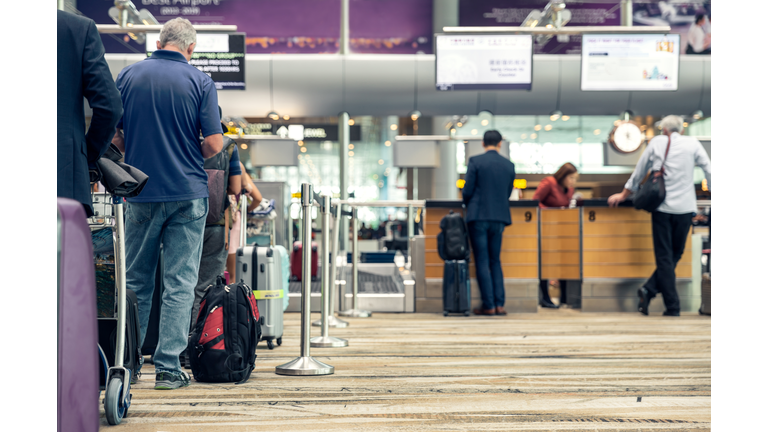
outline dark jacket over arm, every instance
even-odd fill
[[[62,11],[57,11],[57,196],[75,199],[91,209],[91,202],[88,164],[97,161],[108,147],[115,132],[115,127],[122,114],[121,99],[104,56],[104,49],[95,24],[92,20]],[[94,112],[87,135],[85,131],[84,97]]]
[[[495,151],[489,151],[484,154],[470,158],[465,179],[465,183],[462,193],[463,200],[467,208],[466,222],[481,221],[498,221],[510,226],[511,220],[509,206],[509,198],[512,192],[515,175],[514,164],[504,157],[500,155]]]

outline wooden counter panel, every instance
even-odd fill
[[[580,269],[578,264],[574,265],[542,265],[541,274],[541,279],[565,279],[576,280],[580,279]]]
[[[542,225],[551,223],[572,222],[578,223],[579,219],[579,215],[580,209],[542,209],[540,214],[541,214]]]
[[[580,263],[580,255],[578,251],[574,252],[559,252],[545,251],[543,250],[541,254],[541,259],[542,265],[560,265],[558,264],[577,265],[577,267]]]
[[[538,278],[538,266],[522,264],[518,265],[512,264],[506,264],[502,263],[502,271],[505,279],[534,279]],[[443,274],[444,262],[439,264],[425,264],[425,278],[442,278]],[[470,263],[470,277],[475,279],[476,275],[475,267],[473,263]]]
[[[522,208],[510,208],[510,214],[513,226],[521,224],[528,224],[537,225],[538,221],[538,213],[537,208],[533,207],[524,207]]]
[[[584,249],[585,254],[589,250],[617,250],[640,249],[653,249],[653,241],[652,236],[648,235],[628,236],[587,236],[585,235],[583,239]]]
[[[618,235],[622,236],[631,235],[652,235],[652,226],[650,222],[646,221],[627,221],[605,222],[590,222],[585,220],[583,224],[583,233],[584,237],[598,235]]]
[[[538,265],[538,255],[536,251],[522,252],[502,250],[500,254],[500,260],[503,264],[507,263],[514,264],[527,264]],[[435,264],[444,262],[439,256],[437,251],[425,250],[425,263],[430,264]],[[472,256],[471,262],[474,261],[474,256]]]
[[[596,264],[585,264],[583,274],[585,278],[649,278],[655,269],[655,264],[636,265]],[[680,278],[690,278],[692,273],[690,262],[684,262],[682,258],[676,269],[676,276]]]
[[[529,235],[538,236],[538,224],[531,222],[518,222],[506,227],[504,231],[504,236]],[[424,226],[425,236],[436,236],[441,232],[439,222],[426,222]]]
[[[542,252],[547,251],[579,251],[579,239],[570,237],[543,237],[541,242]]]
[[[425,222],[435,222],[439,223],[440,220],[452,210],[456,213],[462,214],[461,213],[462,208],[454,208],[453,209],[447,208],[431,208],[425,209]]]
[[[573,237],[578,238],[579,234],[579,227],[578,222],[574,223],[570,222],[555,224],[546,225],[542,225],[541,230],[542,238],[553,237]]]
[[[589,236],[585,235],[583,239],[585,252],[592,250],[600,251],[617,250],[642,249],[653,249],[653,240],[652,235],[637,235],[595,236]],[[687,252],[691,247],[691,236],[689,235],[686,241],[685,248]]]
[[[502,240],[502,250],[527,251],[538,251],[538,238],[534,235],[527,236],[504,236]],[[437,251],[437,236],[425,236],[425,250],[430,250]]]
[[[585,265],[590,264],[655,264],[655,256],[652,249],[644,249],[642,250],[608,251],[585,251],[583,257]],[[692,259],[692,254],[689,250],[685,250],[680,260],[680,264],[685,263],[690,263]],[[542,262],[544,261],[543,257]]]
[[[585,225],[589,220],[592,214],[594,215],[594,222],[627,221],[646,221],[650,223],[651,219],[651,214],[647,212],[625,207],[612,208],[602,207],[583,207],[583,218]]]

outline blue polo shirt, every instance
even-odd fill
[[[204,160],[201,147],[200,134],[205,137],[222,132],[218,109],[218,100],[214,82],[209,76],[190,65],[181,53],[167,50],[157,50],[150,57],[123,69],[115,82],[122,98],[124,113],[117,127],[123,129],[125,137],[125,162],[141,170],[150,177],[140,196],[129,198],[128,202],[163,202],[182,201],[208,197],[207,176],[203,168]]]

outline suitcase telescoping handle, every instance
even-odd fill
[[[240,242],[240,247],[245,247],[246,243],[247,213],[247,198],[244,190],[240,195]]]

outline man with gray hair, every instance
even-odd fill
[[[664,165],[665,200],[652,214],[653,241],[656,264],[656,269],[648,281],[638,290],[639,302],[638,311],[648,316],[648,306],[651,299],[659,292],[662,296],[666,307],[665,316],[680,316],[680,303],[676,288],[675,268],[683,253],[692,222],[692,218],[697,210],[693,175],[695,166],[702,167],[708,185],[711,189],[711,173],[710,160],[701,143],[695,138],[682,135],[684,128],[684,120],[678,116],[666,116],[660,123],[663,133],[650,140],[623,192],[611,196],[608,200],[610,206],[615,206],[629,197],[631,193],[638,191],[642,182],[649,170],[659,171]]]
[[[124,113],[113,142],[125,153],[125,162],[143,171],[150,179],[138,197],[128,199],[125,224],[126,268],[127,286],[138,296],[142,346],[148,324],[161,243],[164,256],[163,282],[164,290],[160,311],[159,338],[153,359],[156,373],[155,389],[173,389],[189,386],[189,376],[181,370],[179,356],[187,347],[190,314],[193,305],[202,249],[205,223],[208,210],[208,179],[203,167],[205,159],[220,152],[223,144],[216,89],[211,78],[188,63],[195,49],[196,31],[187,19],[177,18],[166,23],[162,29],[156,51],[149,58],[122,69],[116,82],[123,101]]]

